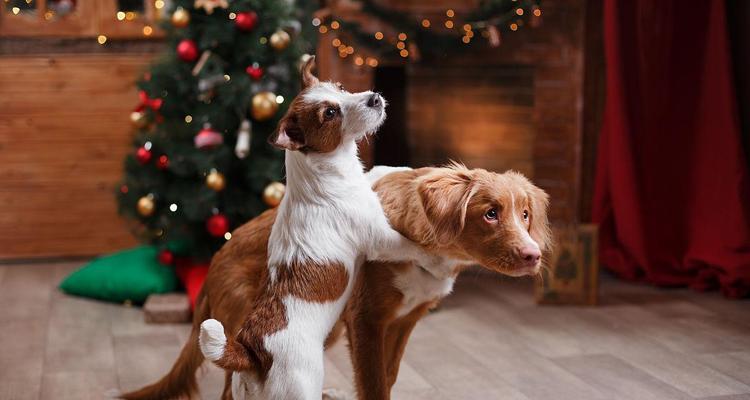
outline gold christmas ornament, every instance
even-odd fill
[[[278,111],[279,105],[276,100],[276,96],[273,92],[265,91],[264,92],[260,92],[253,96],[251,107],[251,114],[253,118],[258,121],[265,121],[271,119],[275,114]]]
[[[145,113],[141,111],[134,111],[130,114],[130,118],[131,122],[136,128],[141,129],[147,126],[148,125],[148,121]]]
[[[281,202],[285,192],[285,185],[280,182],[271,182],[264,190],[263,195],[263,199],[266,204],[270,207],[277,207]]]
[[[173,13],[171,18],[171,22],[174,27],[179,28],[183,28],[187,26],[190,22],[190,13],[182,7],[178,7]]]
[[[287,48],[291,42],[291,38],[289,34],[285,31],[280,29],[271,35],[270,40],[270,45],[277,51],[281,51]]]
[[[226,185],[225,178],[223,174],[215,170],[211,170],[211,171],[206,177],[206,185],[211,189],[218,192],[224,189]]]
[[[203,8],[207,14],[211,15],[214,11],[215,8],[220,8],[224,9],[228,8],[228,0],[195,0],[194,4],[194,8]]]
[[[137,203],[137,210],[140,215],[146,217],[153,215],[155,209],[155,205],[154,200],[152,195],[148,195],[140,198]]]

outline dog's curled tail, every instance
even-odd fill
[[[225,334],[223,325],[218,321],[214,319],[206,319],[201,325],[199,338],[200,348],[205,358],[213,362],[218,366],[226,370],[235,371],[241,371],[250,369],[251,365],[247,352],[244,347],[233,339],[228,340]]]
[[[201,365],[204,359],[199,348],[198,342],[200,323],[211,315],[207,300],[201,291],[198,297],[194,313],[191,334],[171,370],[159,381],[135,391],[117,396],[126,400],[159,400],[185,398],[190,398],[196,393],[198,388],[195,375],[197,370]]]

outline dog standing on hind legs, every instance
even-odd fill
[[[541,266],[537,250],[544,256],[552,249],[547,215],[548,195],[519,174],[511,172],[501,174],[454,165],[448,168],[422,168],[418,169],[377,167],[367,174],[393,227],[407,237],[438,255],[455,260],[455,264],[445,263],[440,267],[407,262],[397,263],[367,262],[362,270],[338,328],[346,324],[359,400],[387,400],[398,375],[400,361],[412,329],[426,311],[451,292],[454,280],[467,262],[476,263],[491,271],[513,276],[535,274]],[[253,310],[255,299],[263,290],[268,273],[267,262],[268,240],[278,209],[270,209],[232,232],[233,239],[226,243],[214,257],[204,286],[197,300],[191,335],[170,371],[157,382],[121,396],[129,400],[146,400],[188,398],[197,392],[196,372],[204,360],[198,345],[200,323],[210,317],[222,321],[227,332],[238,332],[245,317]],[[231,400],[231,373],[227,373],[222,400]],[[327,339],[331,342],[340,335],[340,330],[334,329]]]
[[[372,92],[348,93],[340,85],[319,81],[311,72],[315,62],[313,57],[302,68],[303,90],[292,102],[288,112],[280,121],[278,132],[268,141],[285,150],[287,189],[271,231],[268,246],[268,273],[263,289],[241,329],[227,338],[220,322],[210,319],[201,324],[200,345],[204,356],[226,370],[235,371],[232,378],[232,394],[235,400],[251,399],[280,399],[319,400],[322,394],[324,341],[342,314],[348,300],[357,271],[365,260],[401,261],[419,260],[423,263],[440,263],[439,257],[432,256],[391,228],[378,199],[365,175],[357,153],[357,142],[377,130],[385,118],[385,102],[380,95]]]

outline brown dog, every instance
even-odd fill
[[[363,399],[389,399],[391,386],[395,383],[401,358],[410,334],[417,321],[444,296],[450,293],[455,278],[465,265],[477,263],[488,269],[514,276],[537,273],[541,263],[540,256],[550,248],[550,236],[547,219],[548,195],[521,175],[513,172],[498,174],[479,169],[471,170],[455,165],[448,168],[394,169],[378,167],[368,174],[393,227],[405,236],[437,254],[456,261],[451,268],[430,269],[409,263],[367,263],[357,281],[352,298],[342,319],[347,328],[359,397]],[[199,324],[209,316],[221,321],[228,332],[236,332],[249,312],[261,282],[265,279],[268,239],[277,210],[269,210],[233,232],[233,238],[215,255],[204,287],[198,299],[191,336],[171,371],[158,382],[122,396],[126,399],[165,399],[189,396],[196,391],[195,372],[204,360],[198,345]],[[222,399],[231,399],[230,374],[228,374]],[[340,323],[329,336],[329,342],[336,339],[341,330]]]

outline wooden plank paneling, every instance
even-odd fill
[[[149,54],[72,54],[46,57],[28,57],[10,56],[0,57],[0,190],[0,203],[4,206],[0,216],[0,259],[88,255],[104,253],[130,246],[135,243],[116,211],[114,188],[121,177],[123,156],[130,150],[129,143],[133,133],[127,117],[137,102],[134,80],[151,58]]]

